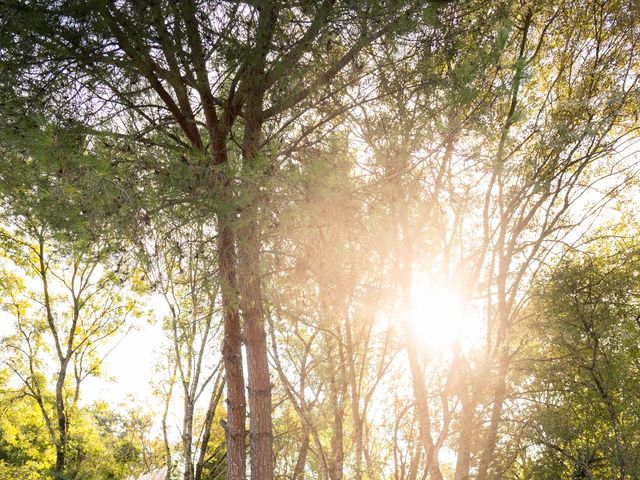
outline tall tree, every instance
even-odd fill
[[[80,1],[62,4],[52,2],[6,3],[3,18],[18,19],[4,26],[6,44],[5,63],[11,63],[22,82],[31,74],[74,79],[62,93],[50,93],[47,99],[53,104],[67,100],[73,91],[101,106],[100,119],[112,117],[115,108],[125,107],[138,134],[145,137],[168,122],[177,127],[173,136],[176,147],[184,151],[194,180],[188,184],[187,193],[213,189],[217,194],[213,209],[218,222],[218,250],[225,318],[225,338],[223,346],[227,387],[229,479],[245,478],[244,441],[245,399],[241,355],[240,312],[244,321],[247,357],[252,471],[254,478],[272,478],[272,447],[271,392],[260,278],[260,247],[258,217],[262,180],[272,167],[262,148],[271,140],[266,133],[282,136],[295,123],[303,122],[302,135],[335,115],[332,111],[310,120],[303,113],[335,96],[358,77],[357,57],[363,48],[406,23],[416,11],[413,3],[395,2],[353,4],[332,2],[288,4],[272,1],[243,4],[232,2],[197,2],[188,0],[178,3],[168,2],[111,4]],[[231,145],[236,135],[242,136],[239,153]],[[236,154],[241,158],[239,172],[234,174]]]

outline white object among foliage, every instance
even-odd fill
[[[130,476],[127,480],[166,480],[167,474],[166,467],[161,469],[157,469],[137,477]]]

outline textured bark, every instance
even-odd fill
[[[232,232],[226,222],[220,222],[220,229],[218,237],[218,256],[219,266],[223,282],[222,295],[222,300],[224,312],[224,334],[222,352],[225,374],[227,398],[226,399],[227,421],[224,425],[226,444],[227,466],[227,480],[244,480],[246,475],[245,433],[246,405],[241,346],[241,330],[240,319],[237,304],[237,287],[234,245]]]
[[[262,304],[262,297],[259,274],[259,247],[256,224],[252,222],[242,228],[239,244],[240,274],[240,303],[244,322],[247,353],[248,393],[250,424],[251,478],[255,480],[270,480],[273,476],[271,383],[269,375],[267,346]],[[255,207],[251,205],[250,210],[255,211]]]
[[[271,390],[260,272],[260,246],[258,221],[259,191],[264,173],[261,166],[260,153],[262,137],[263,108],[265,92],[266,59],[271,47],[271,43],[278,12],[274,3],[268,2],[258,7],[259,15],[255,40],[255,47],[248,61],[246,81],[246,99],[243,117],[244,121],[244,136],[242,144],[244,195],[248,198],[240,211],[238,231],[238,253],[240,306],[242,313],[246,343],[248,379],[248,395],[250,426],[251,477],[254,480],[272,480],[274,467],[272,446],[273,440]]]
[[[257,201],[253,200],[242,210],[238,232],[238,249],[240,306],[244,323],[247,357],[248,383],[248,397],[250,421],[251,477],[256,480],[270,480],[273,475],[271,386],[268,362],[268,354],[260,278],[260,243],[258,235]],[[245,161],[250,165],[255,162],[259,143],[259,130],[254,130],[255,138],[249,139],[245,138]]]
[[[260,271],[259,258],[260,247],[257,228],[257,205],[253,202],[243,210],[238,236],[238,248],[240,291],[240,305],[244,322],[244,329],[247,353],[248,387],[248,395],[250,426],[251,478],[257,480],[270,480],[273,476],[271,383],[269,375],[267,346],[259,271]]]

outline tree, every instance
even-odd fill
[[[106,352],[101,347],[104,342],[124,328],[129,316],[135,315],[135,302],[127,298],[126,286],[122,276],[113,270],[104,272],[108,252],[98,245],[74,247],[54,241],[48,228],[23,218],[13,218],[11,229],[2,231],[3,247],[8,251],[15,267],[24,271],[25,278],[16,277],[5,288],[4,310],[10,314],[15,324],[15,334],[2,342],[9,352],[4,364],[22,383],[21,394],[32,398],[37,405],[56,453],[54,472],[55,478],[65,478],[69,465],[69,450],[73,424],[72,415],[80,399],[82,382],[88,377],[98,375]],[[48,355],[49,347],[54,351],[53,356]],[[27,282],[35,285],[32,289]],[[48,379],[52,372],[52,382]]]
[[[638,464],[632,452],[639,448],[634,433],[638,427],[637,407],[633,396],[627,394],[637,388],[638,328],[636,294],[637,247],[632,239],[626,240],[621,235],[618,240],[597,240],[589,245],[588,250],[580,252],[566,252],[537,285],[534,300],[536,307],[526,327],[541,333],[531,354],[531,394],[523,397],[536,405],[529,420],[523,419],[532,444],[541,446],[541,460],[531,468],[536,479],[555,469],[558,478],[633,478],[638,475]],[[545,362],[536,362],[536,358],[544,358]]]
[[[270,383],[260,277],[260,246],[258,222],[262,183],[272,167],[263,147],[274,141],[265,134],[284,135],[297,129],[292,123],[303,118],[302,136],[335,116],[332,111],[309,120],[304,113],[332,98],[358,78],[357,57],[363,48],[403,25],[416,12],[415,5],[391,2],[356,5],[330,2],[291,4],[272,2],[242,5],[234,2],[213,4],[193,2],[120,5],[79,1],[62,5],[50,2],[23,4],[19,2],[7,4],[4,18],[17,17],[18,29],[6,25],[5,61],[13,65],[19,84],[32,74],[49,75],[58,82],[61,74],[74,79],[62,93],[47,96],[52,106],[80,91],[103,107],[101,119],[111,115],[107,109],[125,107],[135,125],[142,123],[136,134],[145,137],[168,122],[177,127],[171,138],[192,166],[188,190],[214,189],[218,196],[213,208],[218,224],[218,250],[225,315],[224,355],[229,413],[228,432],[229,478],[244,478],[244,395],[241,359],[240,311],[244,321],[248,368],[252,474],[257,478],[272,478],[272,435]],[[241,137],[239,152],[230,143],[236,136]],[[304,29],[296,19],[301,16],[308,22]]]
[[[169,340],[167,358],[168,391],[165,400],[165,415],[176,393],[180,393],[183,404],[181,436],[182,440],[181,451],[184,464],[184,480],[201,480],[207,461],[211,460],[209,450],[214,422],[223,388],[221,361],[212,354],[215,350],[214,343],[218,338],[219,292],[215,272],[215,260],[211,259],[207,244],[216,241],[207,233],[214,230],[211,225],[199,224],[191,226],[176,225],[163,218],[162,223],[156,222],[147,229],[147,235],[140,242],[143,252],[146,275],[153,291],[162,297],[169,312],[163,324]],[[205,417],[201,422],[196,420],[196,407],[206,393],[208,397]],[[173,468],[168,438],[165,432],[168,472]],[[174,393],[174,386],[177,382],[180,390]],[[166,419],[162,425],[166,430]]]
[[[59,463],[58,476],[120,475],[165,465],[184,467],[184,480],[271,478],[371,479],[635,478],[636,403],[627,399],[636,386],[635,246],[611,246],[620,231],[609,227],[587,248],[595,224],[616,218],[637,187],[638,9],[634,1],[533,1],[323,0],[318,2],[266,0],[93,1],[11,0],[0,6],[0,188],[6,273],[2,278],[3,302],[14,323],[6,340],[7,390],[3,406],[20,428],[3,427],[0,448],[7,470],[20,476],[28,464],[40,474]],[[100,335],[118,335],[124,319],[107,314],[91,340],[92,313],[145,296],[142,283],[167,307],[162,320],[168,348],[159,363],[157,425],[133,412],[118,414],[79,402],[82,379],[101,365]],[[15,445],[42,424],[51,438],[31,438],[26,449]],[[182,402],[177,429],[171,425],[175,403]],[[104,460],[105,447],[118,452],[117,461]]]

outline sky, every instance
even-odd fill
[[[114,405],[128,401],[129,396],[134,395],[144,401],[153,401],[152,386],[157,378],[155,371],[156,366],[160,358],[160,349],[164,338],[164,334],[158,320],[153,324],[149,323],[140,325],[123,336],[114,340],[110,345],[106,346],[105,351],[110,350],[103,364],[104,377],[88,377],[83,386],[83,398],[86,403],[102,400]]]
[[[99,377],[89,377],[82,383],[82,397],[84,403],[92,403],[99,400],[103,400],[115,405],[126,400],[132,394],[151,401],[155,367],[160,357],[160,348],[163,342],[164,336],[159,320],[162,307],[160,300],[153,298],[149,305],[153,312],[153,321],[147,321],[139,320],[136,325],[125,335],[119,335],[103,347],[103,352],[109,352],[103,364],[103,375]],[[13,316],[5,311],[0,309],[0,338],[10,335],[14,332]]]

